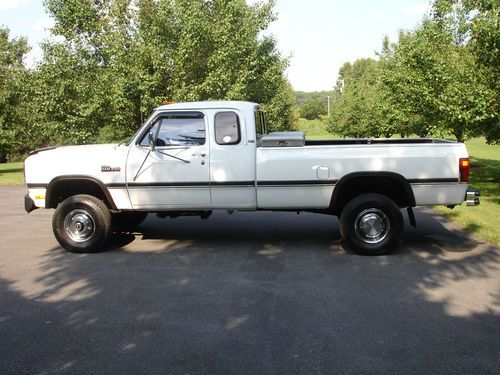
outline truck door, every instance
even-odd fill
[[[211,118],[214,131],[211,137],[210,160],[210,176],[212,203],[213,208],[242,209],[256,209],[256,196],[255,177],[256,173],[255,158],[256,136],[248,134],[244,116],[240,111],[229,109],[211,110]]]
[[[127,185],[131,202],[134,209],[156,209],[163,210],[183,208],[207,208],[211,206],[209,179],[209,165],[208,161],[209,143],[206,138],[207,128],[206,116],[202,112],[194,111],[177,111],[160,113],[136,144],[131,146],[127,162]],[[150,133],[156,149],[152,151],[149,145]]]

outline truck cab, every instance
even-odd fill
[[[203,102],[199,103],[171,104],[160,107],[129,143],[129,149],[126,165],[126,183],[130,198],[131,208],[140,210],[149,209],[159,210],[212,208],[217,209],[257,209],[256,183],[256,146],[259,140],[266,132],[264,116],[258,105],[254,103],[238,102]]]

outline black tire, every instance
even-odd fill
[[[108,239],[111,232],[111,215],[107,207],[102,201],[95,197],[88,195],[76,195],[68,198],[59,204],[54,214],[52,224],[54,235],[61,246],[70,252],[77,253],[93,253],[99,251]]]
[[[123,212],[112,214],[113,228],[117,230],[131,230],[135,228],[140,224],[146,219],[148,213],[139,211],[130,211],[128,212]]]
[[[354,198],[346,205],[342,211],[340,221],[340,230],[345,245],[354,252],[363,255],[378,255],[387,254],[392,251],[397,247],[404,229],[404,223],[400,208],[389,198],[380,194],[363,194]]]

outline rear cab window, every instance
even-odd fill
[[[240,121],[238,116],[235,112],[229,111],[222,112],[215,113],[215,139],[217,144],[222,145],[235,145],[240,143],[241,139],[241,132]]]

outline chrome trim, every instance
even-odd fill
[[[81,243],[90,240],[94,236],[96,229],[96,225],[94,220],[90,213],[85,210],[81,209],[75,209],[66,215],[64,222],[64,229],[66,233],[73,241],[77,243]]]
[[[381,242],[386,238],[390,231],[390,222],[385,213],[378,209],[374,208],[369,208],[359,213],[355,220],[354,226],[355,232],[359,239],[368,244],[377,244]]]

